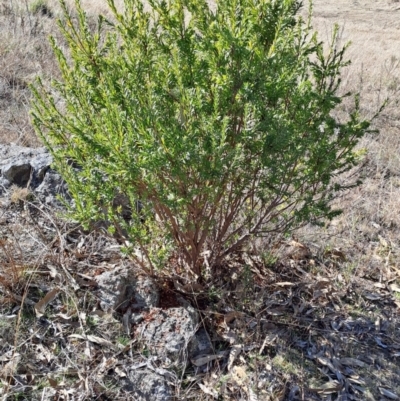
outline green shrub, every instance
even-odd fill
[[[146,10],[140,0],[125,0],[125,10],[121,15],[110,0],[109,5],[114,14],[114,22],[101,17],[96,31],[92,32],[79,2],[75,3],[79,14],[76,21],[70,17],[64,4],[64,19],[58,23],[68,44],[67,53],[51,39],[61,72],[61,80],[54,80],[51,93],[39,82],[34,88],[33,120],[37,131],[53,154],[56,166],[67,182],[75,203],[72,215],[87,226],[98,220],[111,221],[110,233],[116,231],[129,240],[132,256],[150,273],[169,265],[198,276],[204,275],[204,266],[215,267],[228,255],[255,237],[285,232],[305,222],[318,222],[339,214],[329,206],[332,199],[346,187],[333,178],[358,163],[354,148],[371,124],[359,116],[358,102],[346,122],[334,118],[332,112],[344,99],[338,92],[345,48],[337,49],[337,28],[327,51],[312,31],[309,22],[298,17],[300,2],[292,0],[218,0],[216,10],[210,10],[205,0],[149,0]],[[129,220],[115,202],[116,195],[123,195],[131,207]]]

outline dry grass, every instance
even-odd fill
[[[302,239],[314,243],[322,249],[326,247],[341,247],[349,257],[350,263],[360,266],[357,270],[367,271],[376,269],[381,237],[390,244],[392,263],[397,264],[396,257],[400,240],[400,99],[400,48],[398,40],[398,12],[399,4],[395,2],[374,1],[350,2],[344,0],[328,3],[318,0],[314,4],[314,26],[319,31],[321,40],[329,40],[333,23],[338,23],[341,27],[341,44],[352,41],[347,56],[353,63],[344,70],[342,78],[342,92],[360,93],[362,112],[366,117],[372,117],[387,98],[388,102],[382,114],[374,121],[374,126],[379,130],[379,134],[366,137],[361,142],[358,148],[366,150],[366,154],[360,171],[364,182],[362,186],[345,194],[337,202],[337,206],[345,212],[327,228],[323,230],[310,227],[297,233]],[[337,112],[338,118],[344,116],[355,106],[349,98]]]
[[[383,400],[382,388],[400,395],[399,333],[400,239],[400,88],[399,2],[365,0],[356,2],[315,0],[314,25],[323,40],[329,40],[332,23],[342,25],[341,42],[353,41],[347,54],[353,63],[343,73],[342,91],[361,92],[362,113],[370,118],[387,97],[389,102],[375,124],[381,133],[364,138],[359,147],[368,151],[360,171],[364,179],[364,185],[345,194],[336,202],[345,212],[325,228],[305,227],[296,234],[300,241],[309,245],[312,251],[300,259],[282,251],[275,253],[268,249],[264,254],[263,263],[237,260],[231,265],[240,279],[223,283],[216,280],[208,296],[215,301],[212,314],[202,313],[204,323],[210,332],[215,331],[220,349],[230,352],[230,344],[223,339],[227,330],[237,336],[236,344],[249,348],[238,356],[231,370],[222,364],[211,364],[200,380],[191,369],[174,382],[178,401],[195,397],[206,401],[214,398],[199,389],[198,382],[225,395],[221,399],[249,399],[256,393],[260,400],[295,400],[297,390],[303,400],[333,400],[324,384],[342,380],[356,400]],[[75,232],[77,244],[66,244],[64,234],[70,227],[49,212],[40,212],[29,205],[31,200],[25,190],[15,190],[13,204],[1,207],[0,228],[1,289],[0,344],[1,354],[11,353],[0,363],[10,371],[2,377],[2,396],[8,395],[8,400],[70,399],[68,393],[78,399],[119,400],[130,399],[119,385],[126,366],[144,358],[143,353],[124,332],[121,323],[110,316],[100,316],[92,289],[80,281],[77,290],[71,286],[70,277],[92,276],[97,269],[109,268],[112,263],[126,263],[116,255],[104,254],[104,239]],[[0,3],[0,143],[12,142],[33,146],[40,144],[32,129],[28,115],[30,96],[28,85],[37,75],[56,76],[57,71],[47,39],[49,34],[56,34],[55,18],[60,14],[60,8],[53,0],[47,2],[12,0]],[[58,296],[49,306],[43,319],[35,317],[34,304],[56,287],[61,290]],[[115,348],[69,338],[70,333],[100,336],[112,342]],[[107,11],[104,1],[86,0],[82,2],[90,15]],[[227,310],[244,312],[241,318],[220,320],[215,316],[226,316]],[[337,113],[341,119],[354,107],[351,101],[346,101]],[[88,245],[83,253],[75,247],[82,237]],[[348,366],[344,358],[354,358],[360,365]],[[45,4],[48,11],[44,15],[39,4]],[[337,371],[330,370],[330,362]]]
[[[26,201],[28,200],[32,200],[33,195],[29,188],[22,188],[15,185],[11,187],[10,191],[11,193],[10,198],[11,204],[17,204],[21,205],[22,204]]]
[[[29,115],[31,96],[29,85],[38,76],[50,79],[58,74],[57,66],[48,39],[50,34],[58,38],[58,28],[55,20],[61,16],[61,9],[57,1],[33,0],[11,0],[0,3],[0,143],[14,143],[27,146],[40,146],[40,141],[36,136],[31,125]],[[94,18],[100,12],[107,13],[106,1],[82,1],[88,11],[88,15]],[[72,8],[74,2],[71,0],[66,3]]]
[[[0,8],[0,142],[5,143],[13,142],[24,145],[35,146],[39,144],[29,120],[29,113],[31,96],[28,86],[39,73],[48,77],[55,73],[55,65],[47,38],[50,31],[54,30],[54,24],[52,20],[45,16],[28,12],[28,3],[10,1],[1,3]]]

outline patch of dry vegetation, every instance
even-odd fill
[[[61,14],[61,9],[57,1],[35,0],[27,1],[13,0],[0,3],[0,143],[8,143],[13,142],[19,145],[30,146],[40,146],[40,141],[36,136],[31,124],[29,115],[31,96],[29,86],[38,76],[50,78],[58,74],[57,65],[49,41],[49,36],[52,35],[60,39],[56,20]],[[100,13],[107,13],[107,2],[87,0],[83,2],[88,12],[93,18]],[[70,0],[68,3],[72,9],[74,2]]]
[[[52,28],[52,21],[48,21],[48,17],[42,15],[29,12],[24,3],[8,2],[3,2],[0,6],[0,142],[5,143],[12,142],[32,146],[39,144],[29,120],[30,98],[30,92],[28,87],[36,75],[40,74],[51,75],[54,71],[55,64],[51,55],[51,50],[46,37]]]
[[[322,1],[316,1],[314,23],[316,29],[329,35],[329,27],[334,21],[342,26],[342,42],[352,42],[347,55],[353,62],[344,72],[342,79],[342,91],[360,92],[362,111],[365,115],[373,116],[381,104],[388,98],[387,104],[383,112],[375,122],[375,128],[379,129],[379,134],[364,138],[360,144],[360,151],[365,152],[364,161],[361,168],[363,186],[342,195],[337,205],[345,212],[333,221],[327,229],[323,230],[308,227],[299,234],[304,239],[313,242],[321,248],[339,247],[348,255],[349,263],[356,274],[377,276],[377,269],[398,269],[398,257],[400,238],[400,157],[400,47],[398,41],[400,25],[398,21],[398,4],[394,2],[376,2],[368,1],[353,3],[341,1],[329,5]],[[351,102],[343,104],[343,110],[338,110],[338,116],[342,112],[347,113],[354,106]],[[386,244],[386,251],[382,253],[382,243]]]
[[[346,275],[342,268],[344,254],[334,250],[317,255],[300,242],[282,241],[274,247],[274,258],[258,251],[237,253],[219,270],[208,284],[208,290],[190,295],[172,289],[172,295],[185,296],[198,310],[202,318],[201,324],[211,336],[214,353],[197,357],[191,361],[193,365],[176,367],[166,376],[175,388],[177,400],[199,399],[260,400],[323,400],[330,399],[377,400],[383,392],[398,394],[400,390],[399,375],[398,309],[400,288],[393,280],[384,284],[375,280]],[[130,264],[129,260],[121,256],[118,244],[99,233],[86,234],[74,225],[64,222],[43,207],[41,212],[32,203],[26,202],[23,212],[16,204],[4,208],[0,226],[3,240],[0,246],[1,272],[1,297],[0,338],[2,373],[0,377],[2,394],[13,400],[71,399],[134,400],[135,396],[128,391],[124,381],[132,366],[147,366],[167,374],[169,367],[147,353],[138,339],[130,335],[123,323],[122,315],[105,313],[100,309],[96,294],[96,276],[118,265]]]
[[[345,212],[326,228],[306,227],[297,233],[298,242],[281,242],[273,249],[261,244],[251,252],[236,255],[217,275],[208,292],[190,298],[202,314],[204,327],[212,334],[216,352],[225,352],[224,358],[211,358],[209,363],[175,373],[173,382],[178,400],[197,399],[264,400],[368,400],[393,399],[400,396],[399,327],[400,290],[400,89],[399,2],[360,1],[356,3],[345,1],[328,2],[315,0],[314,26],[328,37],[331,25],[336,22],[343,26],[342,41],[353,41],[347,56],[353,61],[343,76],[343,91],[359,91],[364,114],[372,116],[384,99],[390,98],[386,108],[375,124],[381,133],[365,139],[359,146],[367,151],[362,168],[364,185],[343,195],[338,204]],[[1,394],[9,400],[79,399],[114,400],[129,400],[131,396],[120,386],[129,365],[146,362],[159,368],[124,330],[120,317],[103,314],[99,309],[94,294],[93,276],[117,263],[128,263],[116,250],[116,244],[97,233],[85,234],[46,210],[40,211],[24,193],[15,191],[13,205],[2,205],[0,219],[0,334]],[[44,13],[30,3],[11,1],[0,4],[0,142],[39,146],[29,121],[30,93],[27,85],[39,74],[49,77],[57,74],[47,36],[56,33],[55,19],[60,9],[52,2],[45,3],[50,12]],[[34,306],[54,290],[58,291],[39,317]],[[83,3],[93,15],[106,10],[104,3],[97,0]],[[345,103],[338,113],[351,111],[352,103]]]

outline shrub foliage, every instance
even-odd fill
[[[343,99],[338,90],[345,49],[337,46],[337,28],[329,46],[324,46],[313,32],[309,21],[299,17],[300,2],[292,0],[218,0],[213,8],[204,0],[147,0],[145,7],[140,0],[125,0],[124,12],[118,11],[112,0],[108,1],[114,17],[110,21],[101,16],[95,30],[91,27],[78,1],[76,17],[71,16],[64,3],[64,15],[59,24],[67,45],[65,49],[52,39],[61,74],[48,91],[40,80],[34,87],[33,121],[37,131],[53,154],[56,166],[67,182],[74,201],[72,215],[87,226],[96,221],[105,220],[111,223],[109,230],[126,238],[133,257],[150,273],[171,263],[197,276],[204,274],[204,266],[214,267],[229,254],[255,237],[285,232],[305,222],[317,222],[334,216],[339,212],[331,207],[331,200],[345,187],[333,178],[357,164],[356,145],[369,128],[370,121],[361,119],[356,97],[355,107],[346,121],[339,121],[332,113]],[[124,198],[129,207],[129,216],[115,201],[117,196]]]

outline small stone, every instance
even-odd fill
[[[137,324],[141,323],[144,319],[143,315],[139,313],[140,314],[134,313],[133,313],[130,318],[130,322],[133,324]]]
[[[123,389],[133,395],[137,401],[171,401],[173,398],[173,393],[171,388],[163,376],[157,374],[149,370],[145,369],[146,370],[131,370],[127,379],[122,380],[125,382]]]
[[[203,327],[199,329],[195,335],[197,343],[196,347],[193,351],[193,353],[191,357],[194,357],[203,354],[208,354],[214,351],[213,348],[212,341],[211,343],[210,337],[206,330]]]

